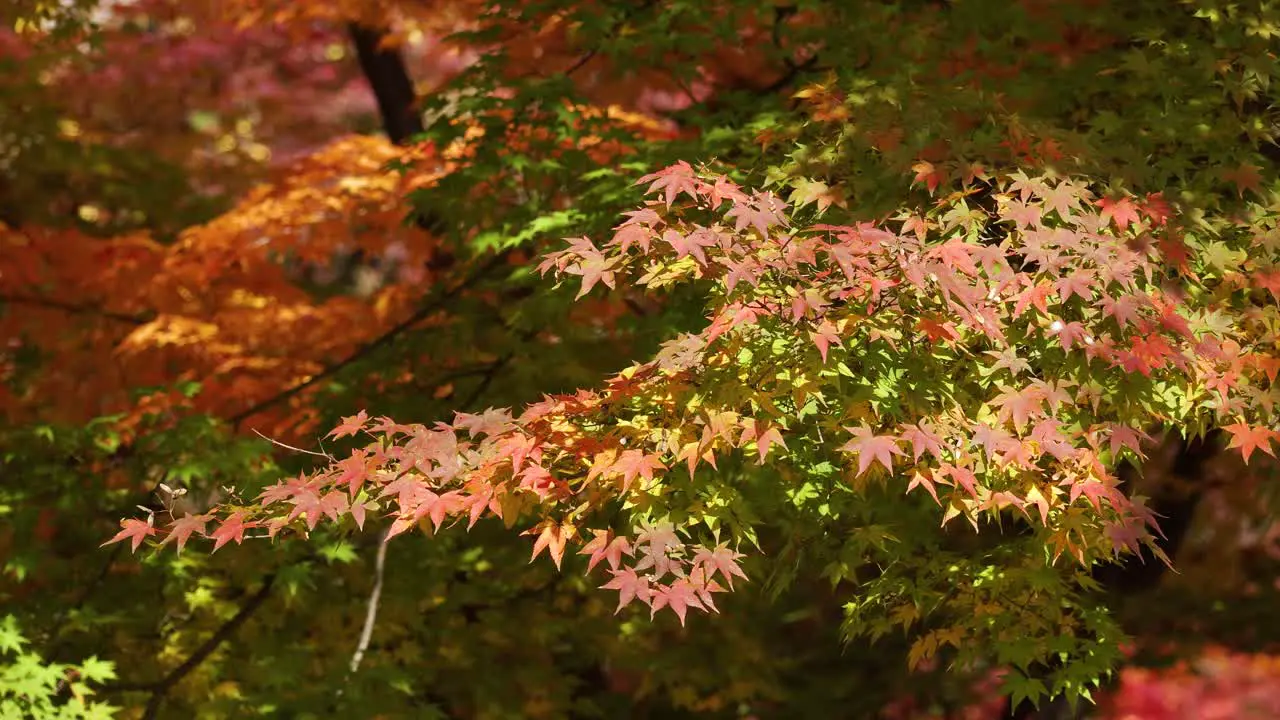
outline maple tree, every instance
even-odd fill
[[[1081,0],[854,3],[471,2],[415,3],[145,2],[14,5],[18,24],[0,36],[0,100],[31,110],[0,122],[0,309],[4,469],[6,592],[50,662],[103,655],[130,672],[98,691],[139,717],[290,713],[529,717],[641,715],[868,716],[959,709],[981,694],[1007,696],[972,713],[1034,712],[1034,700],[1089,698],[1122,660],[1122,640],[1204,635],[1257,651],[1211,620],[1222,603],[1263,608],[1276,592],[1274,472],[1280,217],[1276,202],[1275,7],[1197,0],[1159,7]],[[1112,711],[1160,718],[1190,704],[1140,709],[1126,669]],[[1137,610],[1155,585],[1177,601],[1166,614]]]

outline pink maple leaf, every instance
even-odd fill
[[[504,408],[499,409],[489,408],[480,414],[456,413],[453,427],[457,429],[467,429],[471,437],[487,434],[492,437],[504,434],[514,427],[510,412]]]
[[[856,453],[858,457],[858,476],[865,474],[873,462],[878,462],[887,470],[892,472],[893,466],[892,455],[904,456],[905,454],[898,446],[896,437],[889,435],[874,435],[870,428],[863,426],[844,428],[855,437],[837,449],[841,451]]]
[[[343,418],[341,424],[331,430],[327,437],[338,439],[348,436],[353,436],[365,429],[369,419],[367,412],[361,409],[356,415]]]
[[[734,575],[747,581],[747,577],[736,561],[744,556],[732,550],[722,543],[712,550],[701,546],[694,555],[693,563],[708,568],[707,573],[708,580],[717,571],[723,576],[731,590]]]
[[[691,607],[706,610],[696,589],[688,579],[680,578],[668,586],[659,585],[651,598],[651,618],[663,607],[669,607],[678,617],[682,626],[685,624],[687,610]]]
[[[590,555],[587,570],[588,574],[602,560],[606,560],[612,570],[618,570],[623,555],[631,555],[632,551],[629,541],[624,536],[612,537],[612,532],[605,530],[595,530],[593,539],[580,550],[578,554]]]
[[[158,531],[150,522],[134,519],[123,519],[121,523],[122,530],[110,539],[103,543],[100,547],[115,543],[127,539],[131,539],[131,552],[135,552],[146,537],[156,535]]]
[[[652,593],[649,586],[649,580],[647,576],[640,576],[632,569],[628,568],[621,570],[612,570],[613,578],[607,583],[601,586],[600,589],[610,589],[619,591],[619,603],[616,609],[615,614],[635,599],[648,604]]]
[[[190,536],[194,534],[205,535],[205,525],[212,518],[208,515],[195,515],[189,514],[171,524],[168,535],[160,544],[164,545],[176,540],[178,553],[180,554]]]

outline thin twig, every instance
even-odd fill
[[[253,432],[263,439],[277,446],[282,448],[323,458],[332,461],[334,458],[327,453],[323,452],[310,451],[292,446],[268,437],[255,428]]]

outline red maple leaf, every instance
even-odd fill
[[[1151,436],[1134,428],[1117,424],[1109,424],[1110,444],[1109,449],[1114,460],[1120,458],[1119,451],[1123,448],[1128,448],[1140,459],[1147,457],[1142,450],[1142,444],[1153,442]]]
[[[948,463],[941,463],[939,470],[940,475],[950,478],[954,484],[958,485],[966,491],[972,498],[977,496],[976,488],[977,482],[976,475],[968,468],[952,465]]]
[[[1257,195],[1261,195],[1260,184],[1262,180],[1259,167],[1247,163],[1243,163],[1236,168],[1221,172],[1221,178],[1236,185],[1238,194],[1242,197],[1245,190],[1249,190]]]
[[[574,299],[579,299],[587,295],[597,282],[602,282],[611,289],[616,288],[616,275],[612,268],[618,262],[616,257],[605,257],[598,253],[583,255],[580,261],[567,267],[564,272],[568,274],[580,276],[583,280],[580,289]]]
[[[935,191],[944,178],[944,173],[936,168],[931,162],[921,160],[912,166],[912,169],[915,173],[912,184],[923,182],[932,196]]]
[[[158,530],[149,522],[135,519],[123,519],[121,523],[122,530],[110,539],[103,543],[100,547],[119,542],[125,539],[131,539],[131,551],[135,552],[146,537],[157,534]]]
[[[231,540],[235,540],[237,544],[242,544],[244,531],[249,528],[256,527],[257,523],[252,522],[246,523],[244,511],[236,511],[231,515],[215,530],[208,536],[215,541],[213,549],[214,552]]]
[[[898,446],[896,437],[887,435],[875,436],[870,428],[864,427],[845,427],[855,437],[837,449],[841,451],[856,453],[858,457],[858,476],[865,474],[873,461],[877,461],[886,469],[892,473],[893,467],[892,455],[904,456],[905,454]]]
[[[1232,434],[1232,438],[1228,446],[1230,448],[1239,448],[1246,464],[1254,451],[1259,449],[1275,458],[1275,453],[1271,447],[1271,443],[1280,435],[1274,431],[1263,427],[1252,427],[1245,423],[1235,423],[1221,428]]]
[[[1104,221],[1113,221],[1120,231],[1126,230],[1130,224],[1137,223],[1140,219],[1139,210],[1131,198],[1124,197],[1116,200],[1102,198],[1096,201],[1096,205],[1101,208],[1101,216]]]
[[[1173,209],[1163,197],[1161,192],[1147,194],[1139,206],[1139,210],[1156,226],[1164,226],[1173,214]]]
[[[774,225],[785,226],[787,222],[785,217],[771,204],[762,203],[758,197],[745,202],[737,202],[725,215],[725,219],[735,219],[735,231],[741,232],[749,226],[757,230],[762,237],[768,237],[770,227]]]
[[[1268,291],[1274,299],[1280,300],[1280,271],[1271,270],[1273,271],[1259,271],[1252,275],[1253,286]]]

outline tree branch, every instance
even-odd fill
[[[27,305],[59,310],[72,314],[78,314],[95,315],[125,323],[139,325],[149,322],[153,318],[140,314],[136,315],[124,313],[119,313],[88,305],[83,305],[47,298],[0,295],[0,304]]]
[[[224,623],[181,664],[172,670],[161,679],[150,683],[119,683],[102,688],[104,692],[150,691],[151,695],[142,717],[146,720],[155,720],[168,692],[178,683],[203,663],[220,645],[231,637],[265,602],[269,596],[276,576],[272,573],[264,576],[261,587],[245,603],[235,615]]]
[[[442,308],[452,299],[482,279],[506,259],[508,252],[502,252],[493,256],[462,281],[433,300],[425,303],[414,313],[373,340],[362,346],[346,358],[328,367],[304,381],[263,400],[229,418],[231,424],[236,427],[245,420],[271,406],[288,399],[309,388],[331,377],[345,368],[393,342],[400,335]]]

